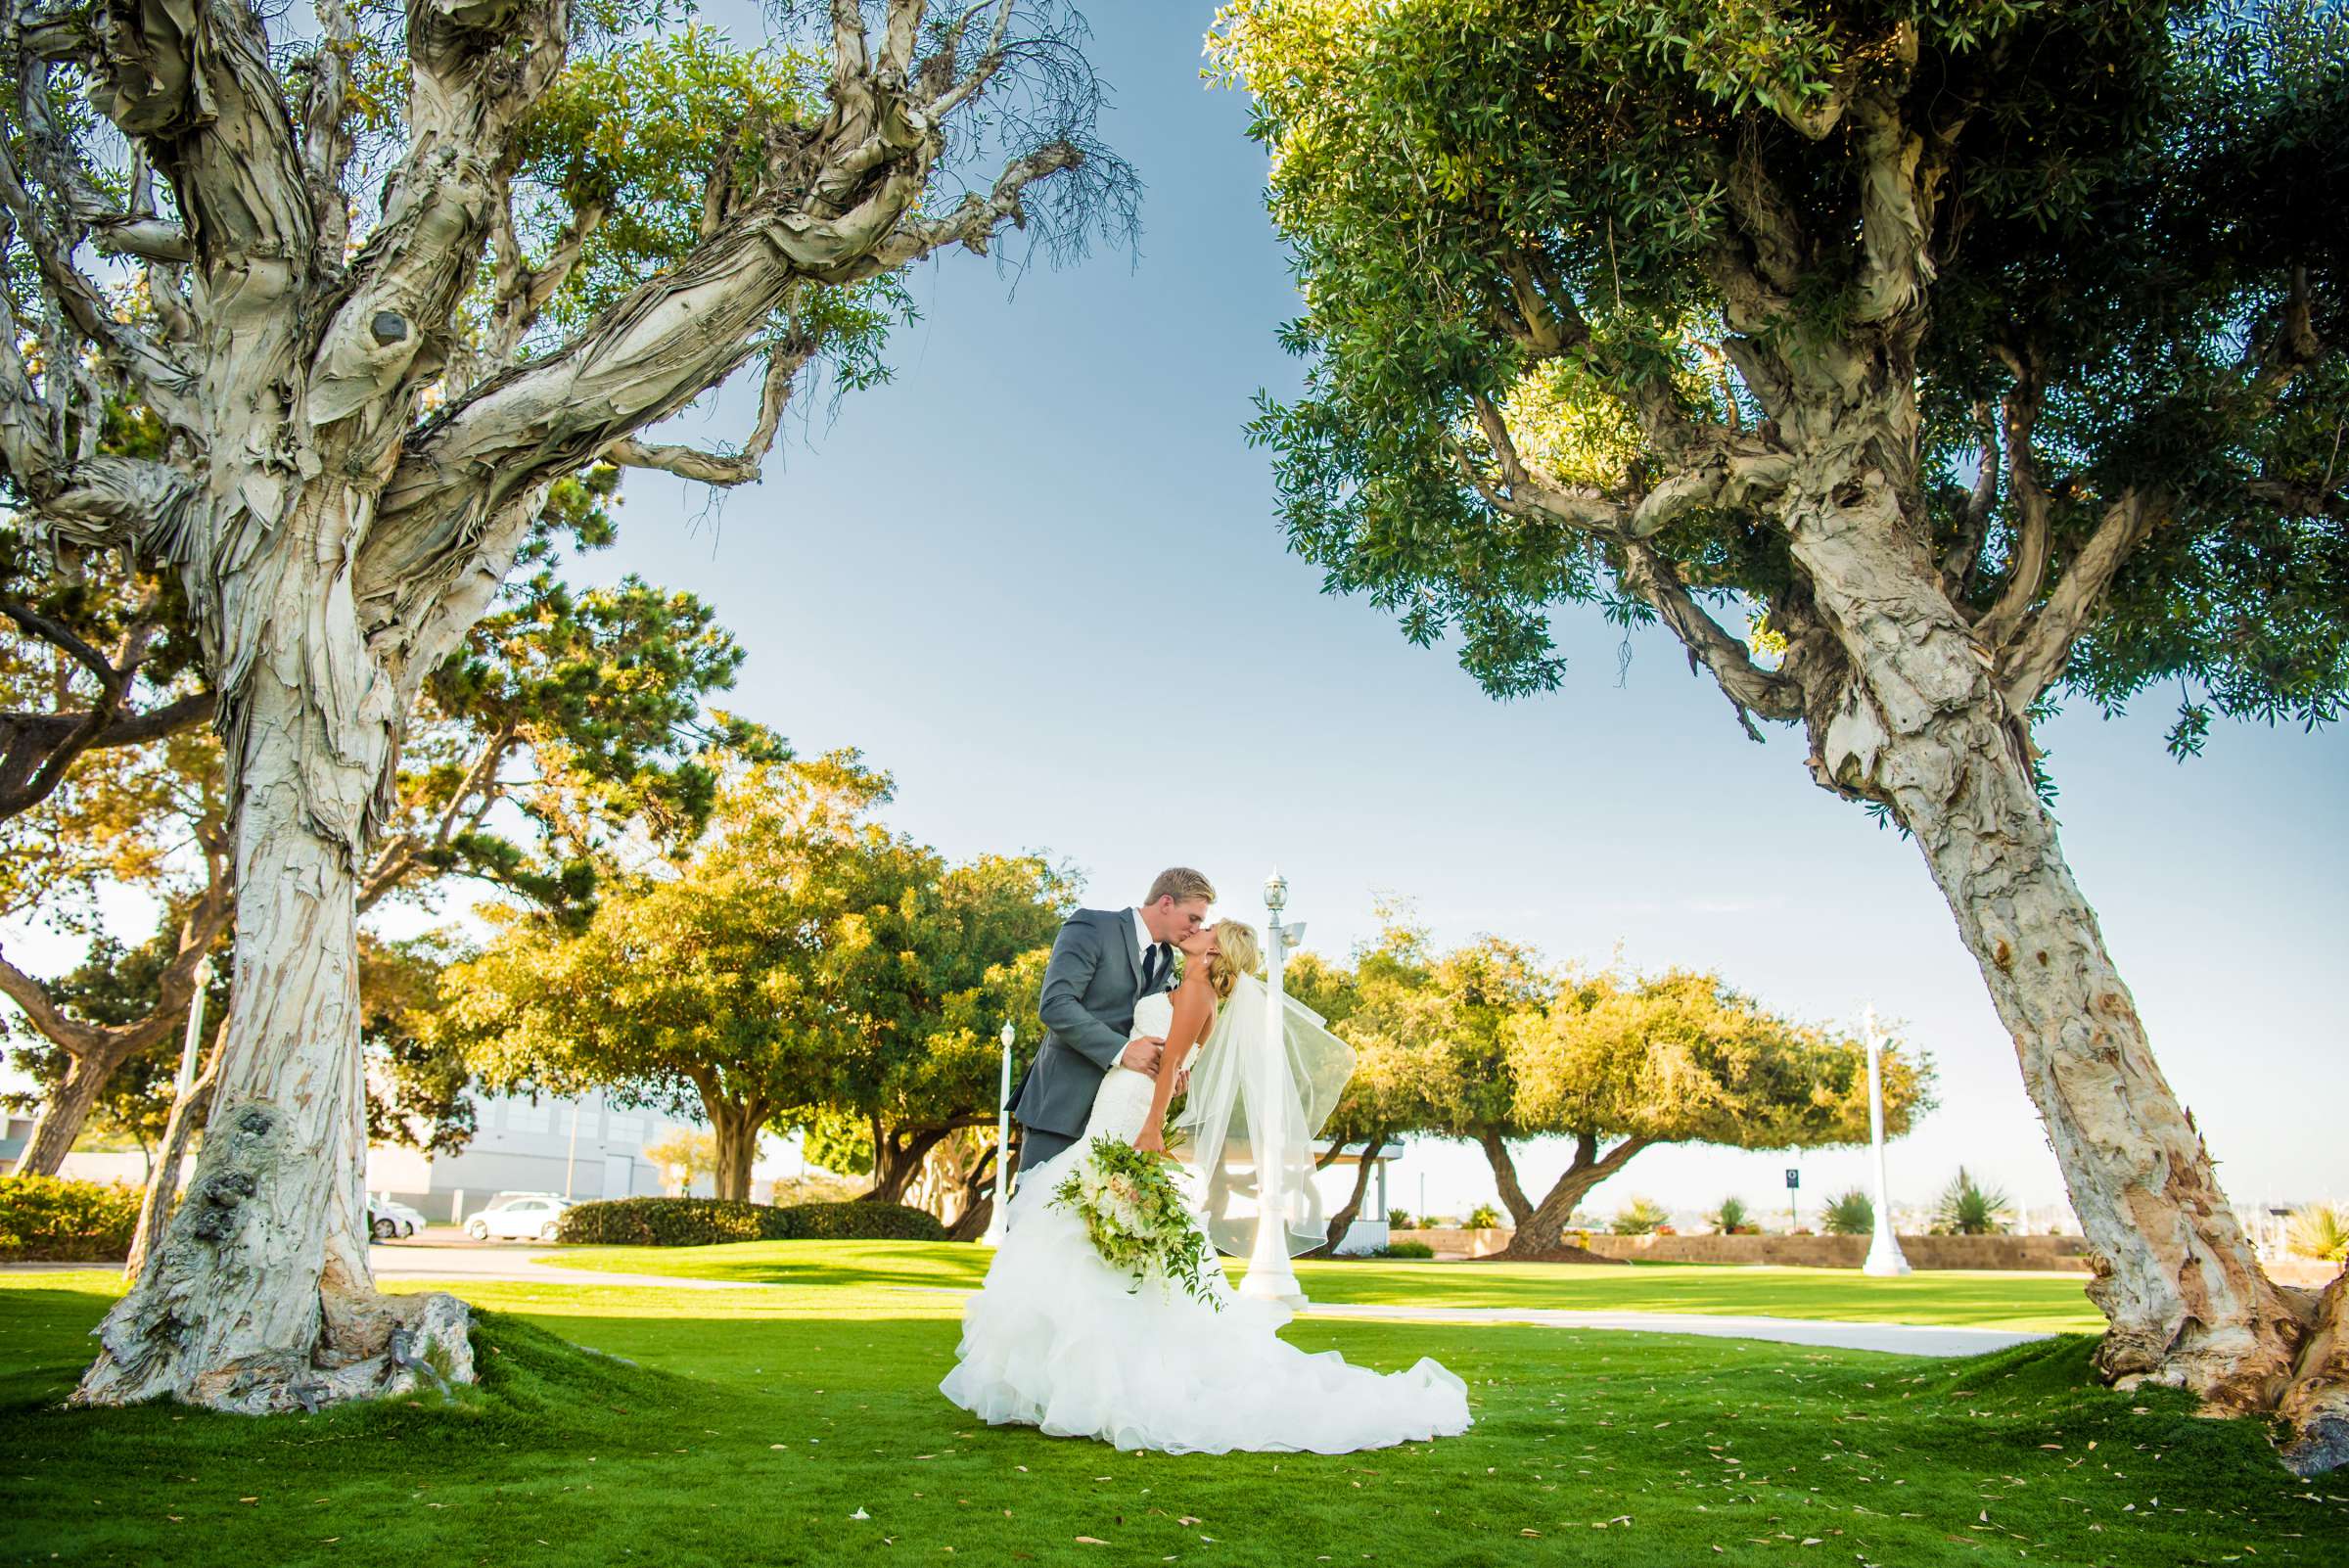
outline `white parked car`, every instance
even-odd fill
[[[571,1205],[565,1200],[555,1196],[527,1194],[504,1198],[471,1216],[464,1224],[467,1233],[479,1241],[498,1237],[553,1241],[561,1215]]]
[[[426,1222],[422,1214],[406,1204],[384,1197],[369,1199],[369,1222],[373,1237],[379,1241],[414,1235],[424,1228]]]

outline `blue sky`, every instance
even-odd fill
[[[1661,632],[1622,640],[1591,612],[1560,616],[1571,676],[1558,694],[1506,706],[1487,700],[1445,653],[1415,650],[1368,605],[1320,595],[1315,571],[1283,552],[1265,459],[1240,434],[1256,390],[1296,386],[1273,333],[1297,301],[1262,207],[1263,154],[1244,137],[1245,101],[1201,82],[1199,45],[1211,5],[1096,6],[1096,60],[1117,93],[1104,132],[1147,181],[1142,249],[1019,279],[958,253],[911,280],[926,315],[891,347],[898,380],[798,429],[759,487],[720,498],[654,474],[629,477],[618,547],[574,564],[582,581],[635,574],[711,598],[750,653],[733,704],[811,752],[855,745],[898,778],[894,823],[956,856],[1035,848],[1078,863],[1093,904],[1128,903],[1165,862],[1194,862],[1223,884],[1226,912],[1261,921],[1260,882],[1277,863],[1315,946],[1342,952],[1368,934],[1381,891],[1409,897],[1442,941],[1497,931],[1564,959],[1709,966],[1773,1004],[1813,1020],[1853,1022],[1870,1001],[1940,1065],[1942,1108],[1892,1151],[1895,1199],[1921,1200],[1962,1161],[2027,1203],[2054,1202],[2061,1185],[2004,1032],[1915,849],[1808,783],[1797,734],[1754,746]],[[2206,760],[2181,768],[2161,753],[2165,703],[2114,723],[2078,711],[2047,726],[2066,848],[2174,1085],[2193,1110],[2237,1200],[2349,1194],[2337,1125],[2349,1095],[2349,1042],[2333,984],[2344,945],[2349,736],[2219,725]],[[1862,1156],[1652,1149],[1593,1198],[1604,1213],[1642,1193],[1687,1209],[1732,1193],[1774,1207],[1789,1163],[1815,1197],[1862,1179]],[[1493,1196],[1480,1156],[1423,1143],[1401,1166],[1397,1201],[1458,1209]],[[747,392],[674,422],[669,438],[739,440],[751,419]],[[1537,1149],[1522,1164],[1529,1186],[1552,1178],[1565,1151]]]
[[[1085,869],[1090,903],[1129,902],[1163,862],[1195,862],[1223,884],[1226,911],[1261,920],[1260,881],[1277,863],[1315,945],[1340,951],[1370,933],[1378,892],[1406,895],[1444,941],[1497,931],[1564,958],[1711,966],[1773,1003],[1816,1020],[1854,1020],[1870,1001],[1940,1063],[1942,1108],[1893,1153],[1895,1196],[1922,1197],[1963,1160],[2031,1203],[2056,1200],[2060,1182],[2004,1035],[1915,849],[1808,783],[1795,733],[1754,746],[1661,632],[1622,639],[1589,612],[1559,618],[1573,673],[1559,694],[1506,706],[1487,700],[1445,653],[1415,650],[1367,604],[1321,596],[1315,571],[1283,552],[1265,459],[1240,434],[1257,389],[1292,390],[1299,372],[1273,340],[1297,300],[1262,205],[1264,155],[1245,138],[1246,101],[1201,82],[1199,45],[1211,5],[1096,6],[1096,61],[1116,91],[1105,132],[1147,181],[1142,249],[1017,280],[958,253],[913,278],[926,316],[892,347],[898,380],[804,429],[757,488],[722,499],[656,475],[630,476],[620,546],[578,566],[597,579],[630,571],[710,596],[750,652],[734,704],[811,751],[853,744],[898,779],[895,822],[952,854],[1044,848]],[[2161,753],[2164,703],[2113,723],[2080,711],[2048,726],[2067,849],[2176,1087],[2194,1109],[2236,1198],[2349,1192],[2334,1126],[2349,1095],[2349,1054],[2330,981],[2344,944],[2349,736],[2221,725],[2206,760],[2181,768]],[[1605,1211],[1641,1192],[1689,1207],[1732,1191],[1774,1204],[1790,1162],[1814,1194],[1860,1178],[1861,1157],[1652,1150],[1595,1197]],[[1402,1169],[1401,1201],[1465,1205],[1492,1196],[1481,1157],[1427,1147]],[[671,426],[698,439],[739,438],[748,398],[731,396]],[[1564,1163],[1554,1150],[1525,1162],[1536,1179]]]

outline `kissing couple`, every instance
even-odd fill
[[[1121,911],[1078,909],[1058,932],[1039,996],[1044,1040],[1015,1098],[1022,1149],[1005,1240],[966,1311],[956,1364],[940,1386],[948,1401],[986,1421],[1166,1453],[1287,1452],[1347,1453],[1465,1432],[1470,1423],[1464,1382],[1430,1358],[1388,1375],[1348,1363],[1335,1352],[1305,1354],[1276,1337],[1292,1314],[1281,1303],[1238,1296],[1226,1283],[1215,1250],[1247,1251],[1262,1186],[1271,1188],[1292,1254],[1322,1243],[1310,1144],[1341,1095],[1354,1057],[1311,1010],[1286,999],[1275,1025],[1254,927],[1209,917],[1216,891],[1202,873],[1180,865],[1161,872],[1140,903]],[[1177,1092],[1185,1098],[1174,1126],[1187,1218],[1205,1243],[1197,1278],[1144,1283],[1101,1258],[1082,1218],[1055,1193],[1105,1139],[1167,1158],[1169,1111]],[[1256,1170],[1257,1147],[1284,1151],[1270,1174]],[[1277,1052],[1280,1072],[1260,1071]],[[1251,1112],[1266,1123],[1252,1139]]]

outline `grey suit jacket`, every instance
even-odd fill
[[[1116,1064],[1128,1041],[1135,1005],[1143,993],[1131,910],[1108,911],[1079,909],[1065,922],[1055,941],[1041,989],[1038,1013],[1045,1028],[1044,1041],[1020,1085],[1012,1113],[1024,1127],[1072,1138],[1081,1134],[1105,1073]],[[1153,990],[1165,991],[1167,976]]]

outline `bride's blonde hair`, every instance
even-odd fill
[[[1241,974],[1254,972],[1260,964],[1261,952],[1258,936],[1254,928],[1239,920],[1223,919],[1214,925],[1218,951],[1208,962],[1207,979],[1219,998],[1227,1001]]]

